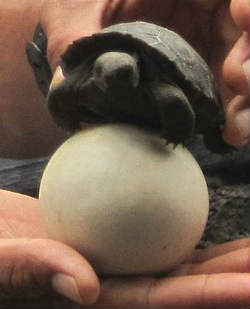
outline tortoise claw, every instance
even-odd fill
[[[166,141],[166,145],[171,144],[173,144],[174,148],[178,146],[178,145],[182,145],[185,146],[185,145],[188,140],[188,139],[192,137],[192,133],[188,132],[190,133],[184,135],[183,132],[179,132],[182,134],[178,134],[178,132],[173,132],[176,134],[171,134],[164,132],[165,133],[161,134],[161,138],[162,138]]]

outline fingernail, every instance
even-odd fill
[[[79,293],[78,288],[76,282],[74,278],[68,275],[67,275],[59,273],[55,275],[54,275],[52,279],[52,286],[54,290],[55,291],[61,295],[79,304],[82,304],[83,302]]]
[[[247,80],[249,88],[250,88],[250,59],[249,59],[245,61],[242,65],[243,70],[245,74],[245,76]]]

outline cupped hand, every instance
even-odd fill
[[[143,1],[139,0],[77,0],[71,1],[61,0],[55,1],[45,0],[41,9],[41,22],[48,36],[48,57],[53,71],[59,63],[60,55],[72,41],[81,37],[87,36],[99,31],[104,27],[119,22],[137,20],[143,20],[156,23],[174,30],[181,35],[202,55],[209,65],[215,76],[226,111],[227,123],[224,137],[227,141],[236,146],[241,146],[247,143],[249,139],[250,114],[249,103],[249,86],[246,75],[249,77],[249,40],[246,33],[242,34],[242,31],[249,31],[249,0],[212,0],[202,1],[198,0],[184,1],[168,0],[164,1],[156,0]],[[245,65],[241,66],[244,60]]]
[[[74,301],[85,305],[89,305],[95,302],[99,293],[99,282],[95,273],[86,260],[79,254],[69,247],[61,243],[47,239],[40,212],[38,200],[19,194],[1,190],[0,193],[0,261],[0,308],[43,308],[50,307],[59,294],[60,294]]]
[[[249,308],[250,304],[250,293],[249,289],[250,281],[249,270],[250,266],[249,261],[249,238],[236,241],[230,242],[202,250],[197,250],[182,264],[166,276],[159,278],[147,277],[125,278],[111,278],[103,279],[101,283],[101,292],[99,300],[94,306],[99,308],[231,308]]]
[[[19,194],[5,191],[1,191],[0,198],[0,257],[1,261],[0,268],[1,275],[0,282],[0,307],[23,308],[25,299],[25,308],[79,308],[80,305],[107,308],[232,308],[247,308],[250,304],[249,285],[250,281],[249,272],[249,239],[244,239],[216,246],[209,249],[197,250],[183,263],[170,273],[163,277],[142,277],[107,278],[101,279],[101,290],[97,278],[92,268],[82,256],[69,247],[61,243],[47,239],[42,220],[38,200]],[[69,302],[64,299],[49,297],[53,291],[65,296],[74,302]]]

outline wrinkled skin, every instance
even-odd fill
[[[237,146],[245,143],[249,130],[249,108],[248,87],[241,65],[245,59],[249,59],[249,44],[247,35],[241,36],[241,32],[249,30],[249,0],[231,0],[231,10],[236,23],[231,20],[229,7],[230,1],[216,0],[190,0],[186,8],[183,1],[149,1],[123,0],[123,5],[114,15],[113,9],[122,1],[92,0],[13,0],[9,2],[1,1],[1,26],[1,73],[0,80],[1,100],[0,104],[1,126],[0,151],[2,155],[16,157],[32,156],[49,153],[63,137],[63,133],[54,126],[46,110],[45,103],[33,79],[32,72],[27,63],[24,53],[25,42],[31,39],[36,25],[39,19],[49,38],[48,54],[50,63],[54,71],[59,61],[59,56],[72,40],[92,33],[113,22],[138,18],[159,22],[172,28],[184,36],[202,55],[208,62],[214,73],[219,84],[224,104],[228,111],[228,121],[225,137]],[[34,283],[40,283],[33,295],[49,291],[53,274],[58,273],[73,277],[73,281],[67,277],[66,281],[76,284],[80,294],[68,295],[75,289],[65,288],[64,293],[69,298],[73,298],[88,307],[91,303],[95,307],[126,307],[203,308],[245,308],[249,307],[249,240],[243,240],[196,252],[186,263],[179,266],[174,272],[163,278],[133,278],[127,279],[109,278],[101,281],[101,287],[93,270],[82,256],[70,248],[60,243],[48,240],[42,224],[37,200],[7,192],[0,191],[0,227],[1,233],[0,252],[1,262],[0,303],[7,294],[13,302],[21,286],[24,294],[29,294]],[[103,19],[103,11],[107,4],[111,4]],[[33,306],[30,300],[25,308]],[[209,45],[209,55],[204,47]],[[36,304],[41,306],[41,298]],[[224,64],[225,57],[229,54],[228,58]],[[65,30],[65,19],[68,25]],[[60,293],[63,294],[62,283]],[[23,307],[23,302],[18,303]]]

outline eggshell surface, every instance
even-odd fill
[[[165,141],[156,134],[136,127],[125,125],[102,125],[85,129],[74,135],[61,145],[51,158],[44,172],[41,183],[39,199],[42,207],[45,223],[49,237],[63,242],[73,247],[85,256],[98,273],[109,275],[139,275],[165,273],[184,260],[201,238],[207,220],[209,203],[207,187],[205,179],[199,166],[189,151],[180,145],[175,148],[171,145],[165,145]]]

